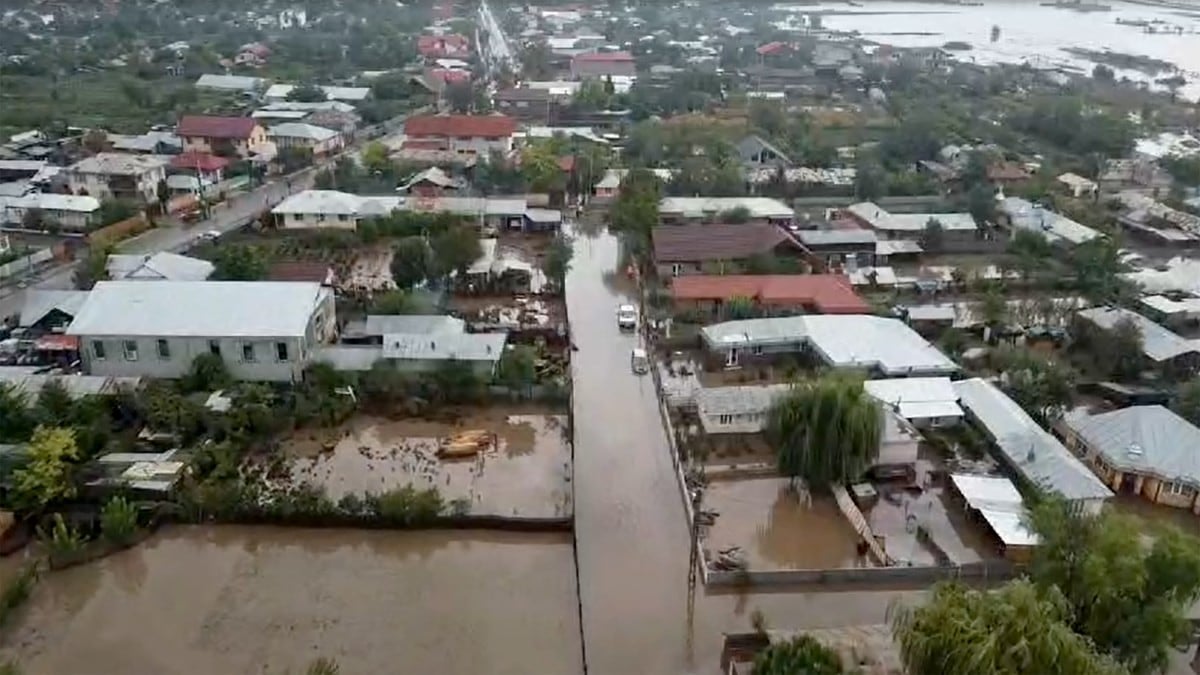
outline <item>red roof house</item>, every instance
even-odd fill
[[[756,48],[756,53],[761,56],[770,56],[783,54],[790,50],[789,44],[778,41],[774,41],[762,45]]]
[[[695,275],[675,278],[672,283],[672,294],[676,303],[687,303],[716,308],[734,298],[741,297],[753,300],[763,308],[785,311],[799,311],[824,314],[865,314],[871,311],[867,302],[854,291],[847,276],[836,274],[813,274],[809,275]]]
[[[206,153],[194,152],[186,152],[181,154],[173,156],[170,161],[170,166],[175,169],[188,170],[204,173],[220,171],[229,165],[230,161],[225,158]]]
[[[512,137],[517,129],[516,119],[502,115],[423,115],[408,118],[404,132],[410,141],[440,141],[449,150],[454,152],[487,154],[493,151],[505,153],[511,152],[513,145]]]
[[[586,77],[631,76],[636,75],[636,64],[633,55],[625,51],[616,52],[602,52],[579,54],[572,58],[571,65],[572,76],[577,78]]]
[[[267,143],[265,130],[255,119],[247,117],[233,117],[190,115],[184,117],[179,121],[176,132],[183,142],[184,153],[235,155],[245,158]]]
[[[458,34],[451,34],[447,35],[422,35],[418,37],[417,50],[425,58],[432,58],[460,57],[469,55],[471,51],[469,40],[465,36]]]

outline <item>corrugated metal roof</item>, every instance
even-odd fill
[[[132,254],[113,254],[108,257],[105,268],[111,280],[129,279],[177,281],[203,281],[214,271],[212,262],[164,251],[152,255]]]
[[[763,197],[665,197],[660,202],[660,214],[681,214],[687,217],[700,217],[706,214],[717,214],[739,208],[746,208],[754,218],[766,218],[791,219],[794,214],[793,208],[775,199]]]
[[[917,377],[866,381],[863,386],[867,394],[880,401],[897,408],[901,416],[910,420],[934,417],[962,417],[963,413],[957,402],[959,398],[948,377],[935,377],[923,378]]]
[[[314,361],[327,363],[339,371],[368,371],[383,358],[383,351],[381,346],[375,345],[328,345],[320,347],[314,351],[313,357]]]
[[[29,327],[46,316],[51,311],[56,309],[70,316],[74,316],[87,299],[89,291],[57,290],[32,288],[25,291],[24,303],[20,312],[19,325],[23,327]]]
[[[709,348],[720,350],[735,347],[742,349],[772,346],[809,344],[828,364],[838,367],[877,368],[888,375],[953,373],[959,369],[957,365],[904,323],[896,319],[865,315],[807,315],[725,322],[704,327],[701,332]]]
[[[1101,454],[1107,463],[1122,471],[1138,474],[1148,474],[1170,482],[1183,482],[1200,489],[1200,430],[1173,412],[1159,405],[1130,407],[1096,415],[1079,412],[1068,414],[1062,422],[1072,430],[1093,450]]]
[[[1053,436],[1042,428],[1013,401],[993,384],[980,378],[957,381],[953,385],[960,398],[960,403],[983,427],[1013,468],[1024,476],[1030,483],[1059,493],[1068,500],[1109,499],[1113,494],[1104,483]]]
[[[774,384],[772,385],[752,385],[702,388],[695,392],[696,405],[701,414],[714,415],[730,415],[754,413],[763,413],[769,410],[775,399],[787,392],[791,385],[785,384]]]
[[[368,315],[365,320],[364,334],[370,336],[380,336],[392,334],[429,335],[434,334],[461,333],[465,332],[465,323],[462,319],[445,315]]]
[[[304,335],[317,308],[331,292],[317,283],[301,282],[183,281],[168,283],[150,283],[138,281],[103,281],[96,284],[68,329],[68,334],[81,336],[216,337],[295,337]]]
[[[1106,331],[1113,329],[1122,319],[1130,319],[1141,330],[1144,355],[1157,362],[1169,360],[1184,354],[1200,352],[1200,343],[1185,338],[1135,312],[1121,308],[1097,307],[1079,311],[1077,315]]]
[[[136,377],[117,377],[74,375],[32,374],[19,369],[0,368],[0,383],[9,386],[17,393],[24,396],[28,405],[36,404],[36,398],[45,386],[52,382],[60,383],[69,395],[74,398],[95,395],[111,395],[123,387],[135,388],[140,385],[141,379]]]
[[[487,361],[498,362],[503,353],[507,338],[507,333],[412,335],[408,334],[385,335],[383,342],[383,358],[404,360],[467,361]]]

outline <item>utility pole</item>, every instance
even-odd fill
[[[690,542],[688,582],[688,614],[690,618],[694,609],[695,591],[697,583],[697,569],[700,564],[698,550],[700,535],[700,508],[703,494],[697,489],[692,498],[692,518]]]

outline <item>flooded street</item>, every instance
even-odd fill
[[[688,617],[689,533],[651,378],[630,373],[629,356],[638,338],[616,329],[615,308],[633,296],[633,284],[617,273],[618,243],[609,233],[588,237],[580,234],[575,238],[575,256],[567,283],[568,305],[573,338],[580,350],[572,358],[574,388],[576,536],[586,657],[589,675],[718,673],[722,633],[750,631],[749,613],[759,608],[773,628],[831,627],[883,621],[889,600],[896,596],[918,598],[917,592],[866,591],[741,594],[697,592],[694,617]]]
[[[565,535],[293,529],[224,526],[216,527],[175,527],[162,531],[144,545],[94,563],[57,572],[43,580],[6,638],[3,658],[17,658],[27,674],[154,673],[158,675],[265,674],[299,673],[315,656],[335,657],[346,675],[373,673],[580,673],[581,664],[571,540]]]

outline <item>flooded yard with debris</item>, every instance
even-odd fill
[[[309,483],[323,487],[334,501],[348,494],[378,493],[410,485],[419,489],[436,488],[457,513],[532,518],[568,518],[572,515],[571,458],[566,416],[531,412],[509,412],[499,408],[457,411],[443,420],[408,419],[397,421],[361,415],[333,430],[304,430],[282,444],[287,459],[285,473],[293,483]]]
[[[711,481],[705,493],[703,508],[716,512],[717,516],[704,541],[709,560],[715,560],[722,552],[738,546],[749,570],[815,569],[838,568],[869,564],[865,559],[858,561],[856,533],[830,496],[817,494],[807,499],[789,488],[789,480],[785,478],[754,478],[753,479]]]
[[[945,490],[939,486],[931,486],[923,491],[906,490],[899,486],[877,485],[878,496],[868,504],[860,502],[860,507],[872,530],[889,556],[900,566],[933,566],[949,563],[962,565],[1000,557],[996,548],[988,542],[984,525],[968,521],[961,505],[953,504]],[[924,531],[928,536],[919,535],[919,529]]]
[[[194,675],[198,673],[299,673],[318,656],[336,658],[343,672],[476,673],[525,675],[533,671],[568,675],[583,672],[572,546],[569,535],[539,534],[362,531],[222,526],[165,528],[145,544],[105,559],[45,576],[26,605],[15,614],[0,659],[15,659],[25,672],[85,675],[101,672]]]

